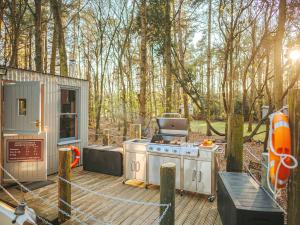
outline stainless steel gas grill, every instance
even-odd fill
[[[189,143],[188,140],[188,126],[187,119],[180,117],[180,114],[164,114],[163,116],[157,119],[158,133],[153,136],[151,140],[145,143],[146,150],[145,154],[146,160],[146,184],[160,185],[160,167],[163,163],[170,162],[174,163],[176,166],[176,189],[183,190],[205,194],[210,196],[210,200],[214,200],[216,178],[215,171],[215,151],[218,146],[206,147],[199,147],[199,144]],[[124,143],[125,156],[131,155],[134,143],[131,140]],[[126,179],[130,179],[132,173],[125,171]],[[130,170],[130,162],[125,162],[126,170]],[[124,157],[128,159],[130,161],[129,157]],[[133,157],[138,159],[141,157]],[[141,181],[145,179],[137,179]]]

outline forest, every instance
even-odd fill
[[[114,124],[122,130],[122,135],[127,136],[129,123],[142,123],[143,133],[147,134],[150,121],[164,112],[179,112],[190,121],[204,120],[206,124],[206,135],[216,134],[223,136],[226,132],[215,127],[212,121],[226,121],[228,115],[237,110],[243,113],[247,126],[248,135],[244,137],[244,141],[251,140],[259,131],[260,126],[266,122],[268,116],[262,117],[261,108],[269,105],[267,115],[275,109],[280,109],[286,104],[288,90],[298,85],[299,76],[300,20],[300,0],[172,0],[49,0],[0,0],[0,64],[11,67],[89,80],[89,125],[98,135],[102,132],[100,128],[103,123]]]

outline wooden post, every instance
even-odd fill
[[[58,185],[58,208],[62,210],[68,214],[71,215],[71,207],[69,207],[71,204],[71,184],[68,183],[60,179],[59,178]],[[60,148],[59,151],[59,159],[58,172],[58,176],[68,181],[71,181],[71,159],[72,153],[70,149],[68,148]],[[66,215],[59,211],[58,214],[58,223],[61,224],[70,219],[70,217]],[[65,202],[69,204],[68,205],[64,203]],[[61,201],[62,199],[64,202]]]
[[[227,160],[227,166],[226,168],[228,172],[242,172],[243,166],[243,130],[244,120],[243,115],[239,114],[233,114],[228,116],[228,123],[227,144],[227,149],[228,153]]]
[[[2,131],[3,123],[3,97],[2,95],[3,89],[2,85],[3,86],[2,78],[0,78],[0,163],[4,168],[4,151],[3,146],[4,148],[3,135]],[[0,170],[0,182],[1,186],[3,184],[3,180],[4,176],[3,170]]]
[[[141,124],[130,124],[130,139],[141,139]]]
[[[104,129],[103,139],[102,142],[104,146],[108,146],[110,143],[110,130],[108,129]]]
[[[160,224],[163,225],[174,225],[175,221],[175,189],[176,169],[176,165],[173,163],[165,163],[161,165],[160,170],[160,203],[163,204],[171,204],[169,208],[163,218]],[[160,216],[162,216],[165,211],[166,207],[161,205],[160,210]]]
[[[294,89],[289,91],[288,99],[289,115],[289,121],[291,132],[291,140],[292,154],[300,163],[300,100],[299,102],[300,96],[300,89]],[[291,175],[288,186],[288,211],[287,215],[288,219],[288,225],[298,225],[300,216],[300,168],[299,166],[295,169],[291,170]]]

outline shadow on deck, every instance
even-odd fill
[[[72,186],[72,206],[80,209],[80,212],[72,209],[72,219],[64,223],[65,225],[82,224],[125,224],[129,225],[156,224],[159,217],[159,206],[150,206],[131,204],[102,197],[84,191]],[[122,183],[123,178],[111,176],[103,174],[84,171],[80,167],[72,170],[72,182],[73,182],[83,187],[112,196],[120,198],[146,202],[159,202],[160,193],[158,187],[152,186],[147,189],[143,188],[143,185],[128,185]],[[205,196],[193,193],[186,193],[182,196],[177,193],[176,198],[175,218],[176,224],[222,225],[216,206],[216,202],[210,203]],[[28,205],[32,208],[41,216],[50,221],[54,221],[57,217],[57,210],[46,204],[29,193],[22,193],[13,186],[8,190],[19,200],[25,199]],[[39,189],[35,190],[34,193],[39,194],[42,198],[46,199],[57,206],[57,182],[55,183]],[[0,199],[10,203],[14,203],[4,192],[0,192]],[[57,181],[57,176],[54,175],[47,178],[56,181]]]

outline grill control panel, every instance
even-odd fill
[[[199,153],[199,148],[194,146],[174,146],[170,145],[154,144],[149,144],[147,150],[149,152],[163,153],[168,154],[183,155],[197,157]]]

